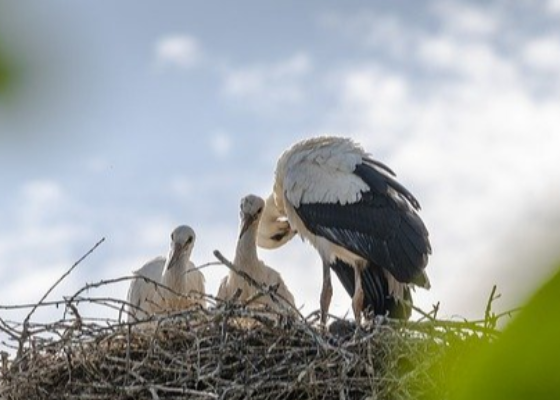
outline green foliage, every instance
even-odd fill
[[[454,400],[468,400],[475,399],[482,400],[551,399],[560,400],[560,271],[539,290],[506,329],[503,334],[495,343],[485,346],[465,361],[464,366],[451,382]]]
[[[15,67],[13,62],[0,44],[0,98],[8,95],[12,92],[16,82],[17,78],[17,70]]]

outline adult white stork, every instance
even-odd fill
[[[203,275],[190,260],[195,240],[195,233],[191,227],[183,225],[175,228],[171,234],[171,243],[168,257],[158,257],[148,262],[141,268],[133,273],[137,276],[131,283],[128,293],[128,301],[131,305],[128,312],[128,321],[144,319],[151,315],[167,311],[175,311],[185,309],[195,304],[205,307],[206,303],[202,296],[205,292],[205,281]],[[142,277],[146,277],[161,284],[166,287],[156,285],[152,282],[147,281]]]
[[[400,300],[411,300],[409,284],[429,288],[429,281],[424,271],[431,250],[426,227],[416,212],[420,209],[419,203],[411,193],[394,179],[395,173],[385,165],[375,160],[360,146],[350,139],[337,137],[316,137],[298,142],[282,154],[277,163],[272,198],[266,205],[274,210],[265,210],[266,215],[279,215],[275,222],[272,218],[262,220],[259,235],[259,246],[267,248],[280,247],[296,231],[317,249],[323,261],[323,283],[320,301],[322,322],[325,323],[332,295],[330,268],[334,270],[347,291],[353,298],[352,304],[356,322],[360,324],[362,311],[366,308],[378,315],[387,315],[398,318],[409,318],[411,308]],[[282,217],[287,219],[290,229],[283,224]]]
[[[234,259],[233,263],[237,269],[246,273],[256,281],[267,286],[278,286],[277,293],[293,306],[295,306],[294,298],[281,276],[277,271],[268,266],[258,258],[257,251],[257,234],[259,223],[265,204],[263,199],[254,195],[248,195],[241,200],[240,209],[241,226]],[[257,289],[249,283],[241,276],[233,271],[231,271],[222,281],[217,294],[217,298],[224,300],[231,299],[239,288],[241,292],[239,299],[241,301],[245,301],[258,292]],[[275,307],[275,304],[269,296],[263,296],[255,301],[255,304],[264,305]]]

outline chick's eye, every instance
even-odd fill
[[[261,206],[257,211],[257,213],[261,213],[263,209]]]
[[[186,242],[188,244],[190,244],[192,242],[193,238],[194,237],[189,237]]]

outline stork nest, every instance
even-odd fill
[[[29,330],[38,333],[27,336],[23,349],[13,361],[4,362],[0,385],[0,398],[7,400],[50,399],[249,399],[414,399],[446,397],[443,382],[455,372],[445,360],[458,360],[482,342],[490,340],[494,333],[479,325],[431,321],[405,323],[385,320],[373,322],[358,331],[348,322],[337,320],[327,331],[309,321],[269,309],[255,309],[242,305],[226,303],[209,310],[193,309],[172,315],[158,317],[148,324],[132,324],[115,321],[88,321],[76,315],[61,321],[34,327]]]
[[[3,351],[0,381],[0,400],[57,399],[94,400],[145,399],[338,399],[431,399],[447,397],[446,380],[454,374],[462,356],[496,337],[495,316],[488,314],[484,320],[472,322],[442,321],[435,318],[436,310],[413,322],[374,319],[359,330],[346,320],[336,320],[326,329],[317,324],[317,312],[306,318],[282,307],[276,309],[251,307],[252,303],[221,302],[209,297],[212,306],[207,309],[194,308],[172,314],[155,316],[146,322],[122,322],[122,315],[115,319],[88,318],[80,314],[80,307],[85,303],[122,310],[125,302],[115,299],[76,296],[40,305],[64,309],[63,319],[47,323],[31,323],[29,319],[17,325],[0,319],[0,329],[11,337],[11,355]],[[275,295],[270,288],[260,295]]]

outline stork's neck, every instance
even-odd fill
[[[184,279],[185,279],[185,275],[189,267],[190,252],[183,252],[176,261],[174,265],[169,265],[170,256],[168,256],[166,263],[163,270],[162,280],[162,284],[174,290],[174,291],[181,292]]]
[[[256,221],[251,224],[251,225],[238,240],[237,245],[234,261],[235,266],[241,269],[245,270],[247,266],[254,265],[258,260],[256,244],[256,239],[258,227],[258,222]]]

